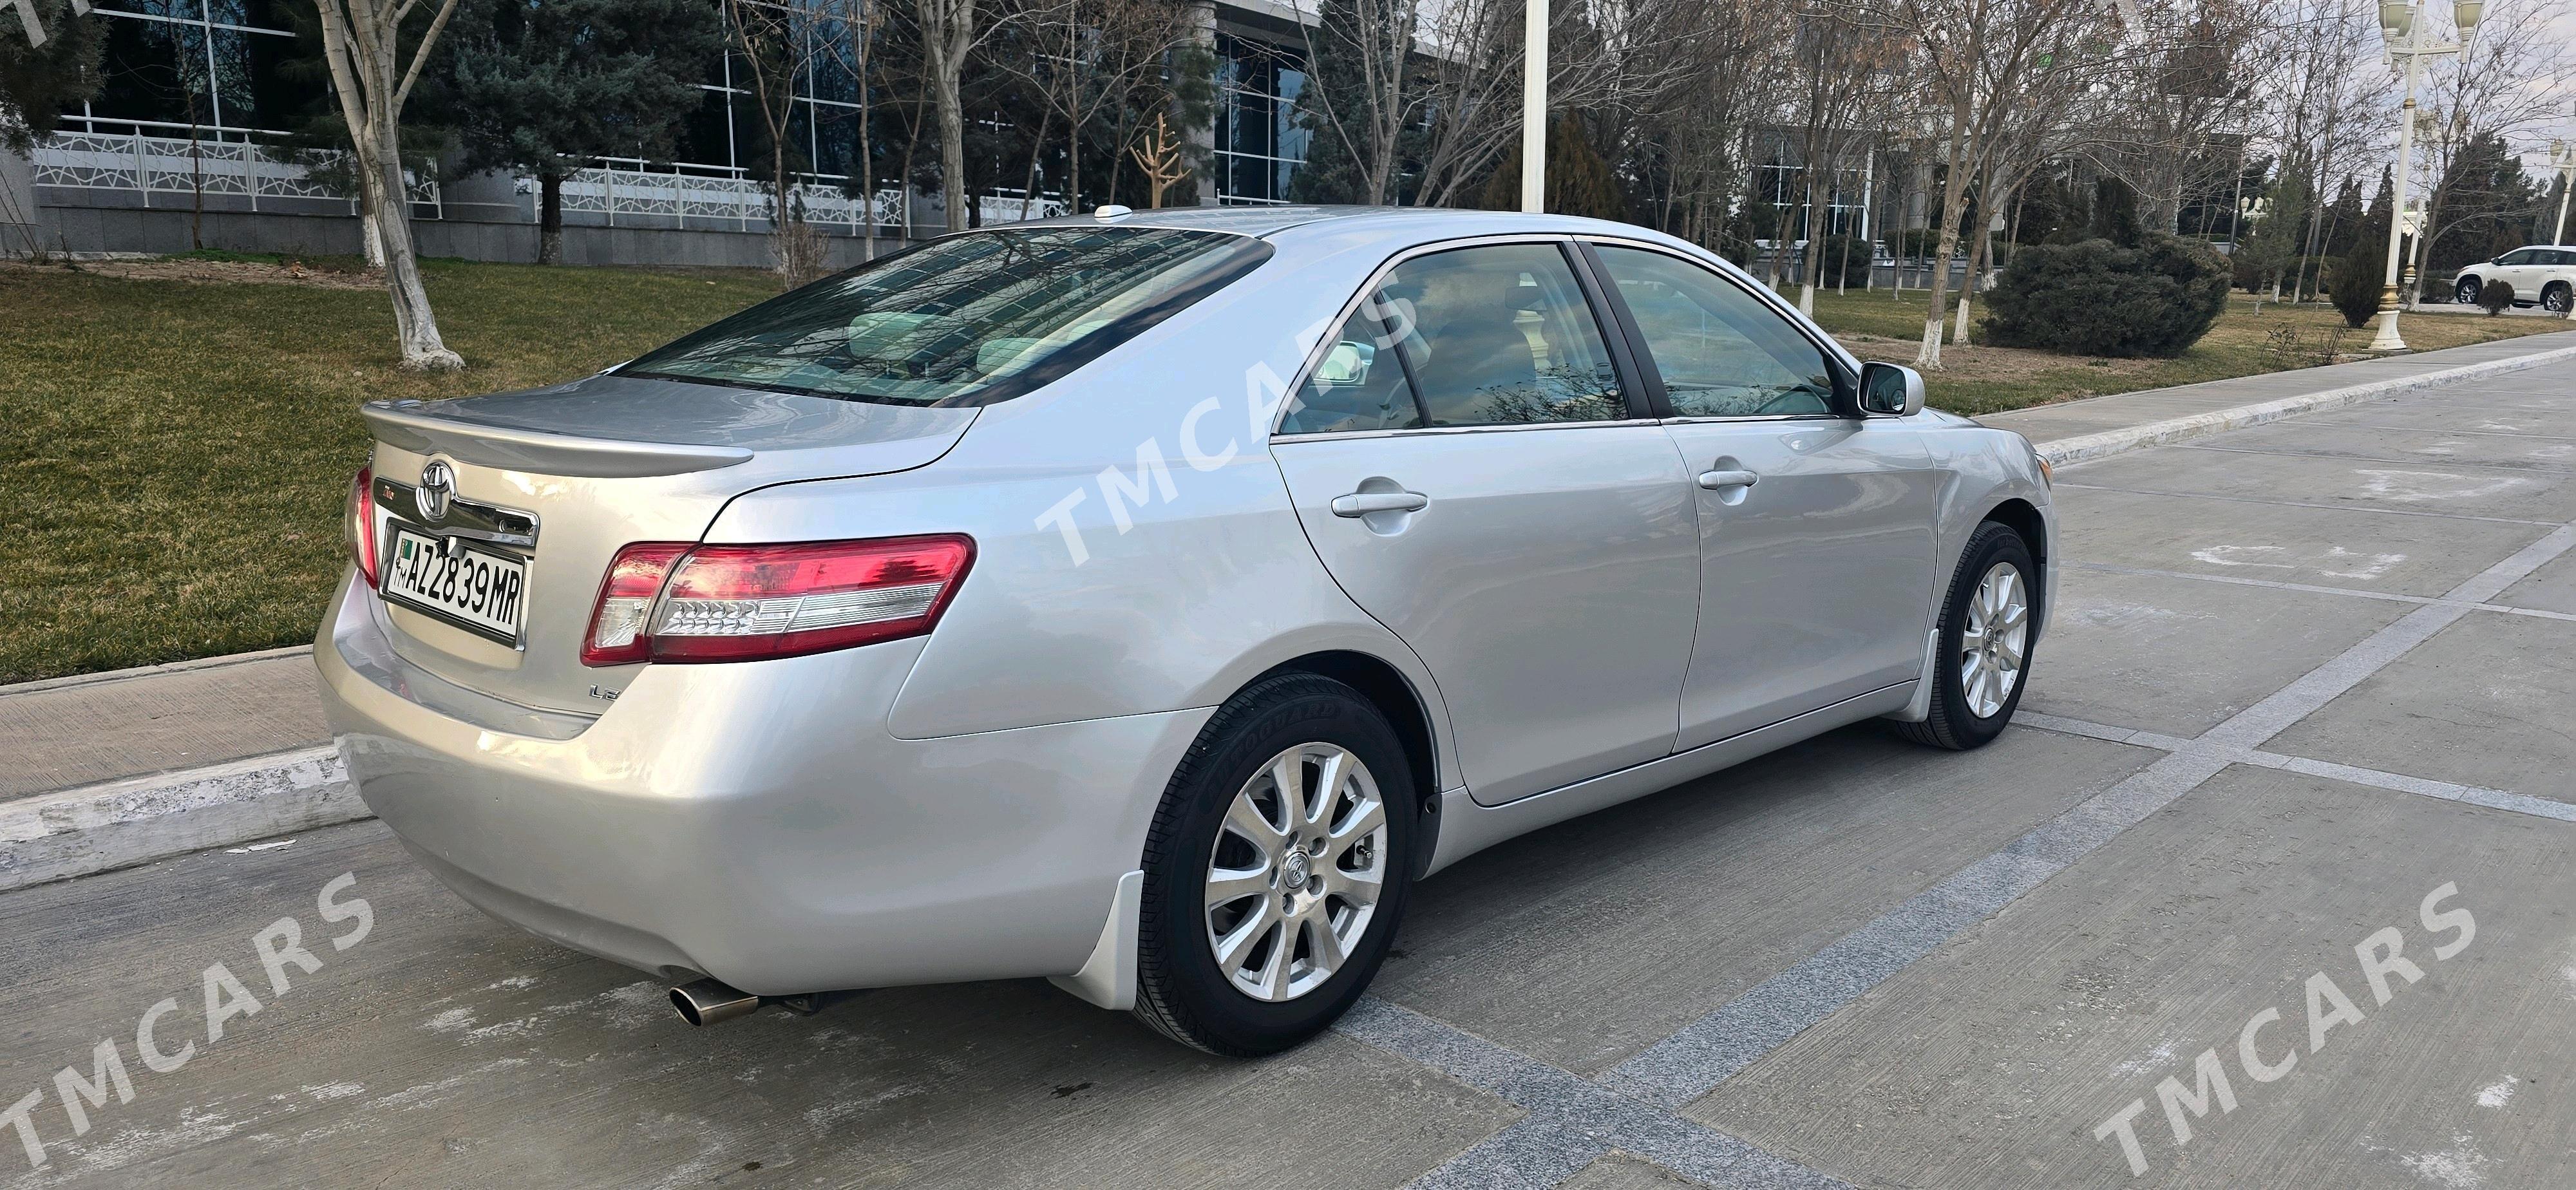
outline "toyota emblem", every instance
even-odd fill
[[[451,466],[445,460],[432,460],[423,468],[419,489],[419,510],[423,516],[432,521],[444,520],[456,488]]]

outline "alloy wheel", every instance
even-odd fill
[[[1966,622],[1961,633],[1960,684],[1971,712],[1982,720],[1998,714],[2011,696],[2022,674],[2029,636],[2029,603],[2027,582],[2020,569],[2009,562],[1998,562],[1984,573],[1966,608]]]
[[[1230,801],[1209,855],[1204,911],[1206,935],[1220,972],[1235,989],[1259,1001],[1291,1001],[1321,986],[1343,967],[1366,934],[1388,875],[1389,843],[1385,805],[1374,778],[1358,756],[1335,743],[1311,742],[1285,749],[1260,768]]]

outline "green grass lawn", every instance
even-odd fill
[[[462,395],[545,384],[592,372],[776,292],[763,274],[554,268],[427,261],[426,282],[446,341],[469,361],[462,374],[427,376],[397,370],[389,300],[382,289],[118,279],[58,268],[0,266],[0,639],[0,683],[232,653],[308,641],[342,563],[339,517],[344,487],[365,458],[368,438],[354,410],[361,400]]]
[[[210,254],[161,266],[100,265],[86,271],[0,264],[0,684],[306,642],[342,564],[338,517],[345,484],[365,457],[367,437],[353,410],[364,399],[455,396],[538,385],[584,375],[772,294],[775,282],[763,274],[540,267],[429,261],[423,267],[445,340],[469,361],[464,373],[427,377],[396,369],[389,303],[381,288],[342,278],[342,287],[107,276],[103,273],[268,268],[269,260]],[[2254,313],[2240,301],[2204,342],[2176,361],[2094,361],[1976,346],[1948,351],[1949,369],[1930,378],[1934,404],[1974,414],[2059,399],[2274,370],[2265,332],[2286,323],[2318,329],[2339,321],[2325,308]],[[1924,312],[1919,293],[1898,301],[1883,292],[1820,296],[1818,318],[1867,357],[1910,362]],[[2569,326],[2549,319],[2426,316],[2408,320],[2409,339],[2423,349]]]

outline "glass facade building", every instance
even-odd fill
[[[351,197],[309,169],[316,155],[285,161],[265,151],[337,110],[322,72],[310,0],[94,0],[106,37],[100,91],[65,117],[58,135],[34,152],[35,180],[55,202],[303,213],[351,211]],[[745,59],[731,52],[707,66],[698,101],[663,147],[643,145],[582,164],[565,186],[565,210],[571,223],[758,230],[767,227],[768,131]],[[838,5],[789,0],[795,35],[805,40],[786,131],[802,166],[791,182],[807,219],[825,230],[853,235],[869,222],[895,235],[915,220],[941,222],[881,164],[873,195],[860,195],[860,91]],[[1310,135],[1294,119],[1307,77],[1295,32],[1255,31],[1237,21],[1265,17],[1219,2],[1214,46],[1217,74],[1210,157],[1198,180],[1202,201],[1230,204],[1285,202]],[[533,182],[489,177],[440,188],[424,178],[414,184],[415,217],[533,219]],[[1007,190],[976,196],[981,222],[1004,222],[1061,212],[1060,187],[1042,176],[1037,197]]]
[[[1221,204],[1273,204],[1287,202],[1293,173],[1305,159],[1310,132],[1296,123],[1296,105],[1307,81],[1301,50],[1221,32],[1217,40],[1218,73],[1213,155],[1214,197]]]

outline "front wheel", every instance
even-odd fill
[[[2475,305],[2482,287],[2480,280],[2473,276],[2460,278],[2455,287],[2455,298],[2458,303],[2464,305]]]
[[[2576,288],[2565,282],[2556,282],[2544,289],[2540,303],[2544,311],[2554,314],[2564,315],[2569,312],[2572,298],[2576,298]]]
[[[1358,998],[1381,965],[1407,900],[1418,801],[1402,746],[1382,714],[1353,688],[1319,675],[1292,673],[1264,679],[1219,709],[1178,767],[1148,836],[1139,941],[1137,1016],[1176,1041],[1222,1056],[1251,1057],[1288,1049],[1324,1030]]]
[[[1935,686],[1925,722],[1898,724],[1901,734],[1919,743],[1955,750],[1978,748],[1998,737],[2014,713],[2026,684],[2035,638],[2038,569],[2028,544],[2016,530],[1996,522],[1984,522],[1971,537],[1949,587],[1939,638],[1940,651],[1932,676]]]

